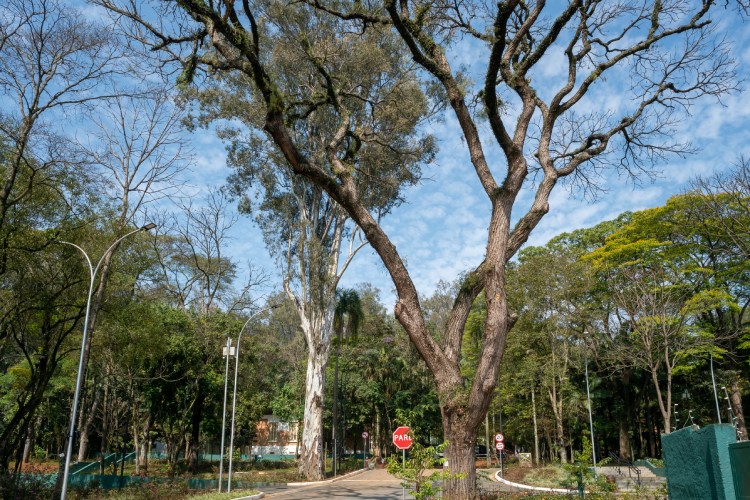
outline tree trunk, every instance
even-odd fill
[[[29,463],[29,461],[35,437],[35,430],[38,426],[40,421],[40,416],[36,419],[36,426],[34,420],[31,420],[27,431],[22,457],[21,464],[21,470],[23,470],[24,466]]]
[[[302,451],[299,466],[299,473],[310,480],[318,480],[323,479],[323,456],[322,452],[324,400],[325,372],[328,355],[328,351],[324,345],[317,349],[310,345],[307,365],[303,431],[302,438]]]
[[[631,458],[630,448],[629,431],[627,423],[625,416],[621,416],[619,423],[619,454],[623,459],[630,460]]]
[[[191,433],[188,440],[188,452],[186,455],[188,458],[188,470],[194,474],[198,473],[199,460],[200,425],[202,420],[202,415],[204,404],[206,397],[205,393],[199,388],[199,395],[197,396],[193,410],[191,421]]]
[[[79,427],[79,431],[80,439],[77,460],[80,462],[85,460],[87,455],[90,435],[96,415],[103,393],[102,388],[100,386],[95,390],[93,403],[84,420],[82,411]]]
[[[474,449],[478,427],[469,428],[464,408],[448,408],[444,406],[442,410],[444,436],[448,442],[447,453],[450,477],[446,479],[444,499],[469,500],[477,498],[476,483],[476,474]]]
[[[736,419],[737,437],[739,441],[744,441],[748,440],[748,436],[742,403],[739,381],[739,377],[734,376],[732,382],[731,386],[730,399],[731,405]]]
[[[630,369],[624,369],[621,374],[620,379],[620,389],[623,400],[623,406],[619,414],[619,453],[620,457],[630,460],[632,458],[629,434],[629,423],[630,413],[633,407],[632,402],[632,392],[630,388]]]

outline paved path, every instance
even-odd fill
[[[322,500],[331,498],[338,500],[370,500],[389,499],[396,500],[402,498],[402,488],[399,480],[382,469],[375,469],[343,479],[331,482],[306,486],[286,487],[269,487],[261,488],[266,494],[266,498],[273,500]],[[413,497],[407,493],[405,498],[412,499]]]
[[[347,478],[325,483],[302,486],[289,486],[267,487],[261,488],[270,500],[323,500],[327,499],[346,500],[377,500],[384,499],[397,500],[402,498],[402,488],[399,480],[382,469],[374,469]],[[482,484],[481,489],[487,493],[515,491],[515,489],[494,481],[483,478],[479,480]],[[404,495],[406,499],[414,499],[408,492]],[[496,469],[491,469],[490,474],[494,473]]]

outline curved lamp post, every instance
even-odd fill
[[[235,364],[234,383],[232,407],[229,456],[227,492],[231,492],[232,469],[233,459],[233,445],[235,425],[237,387],[239,363],[240,351],[240,343],[241,337],[247,326],[249,325],[250,321],[262,313],[277,307],[281,304],[274,304],[274,305],[264,308],[250,316],[246,321],[239,332],[235,349]],[[221,483],[221,476],[219,479],[219,483]]]
[[[66,454],[65,459],[61,499],[65,500],[67,491],[67,486],[69,475],[70,462],[72,451],[75,429],[75,423],[78,407],[79,398],[83,379],[84,358],[86,342],[88,333],[88,324],[95,277],[101,265],[104,260],[122,240],[136,233],[151,230],[157,226],[153,223],[149,223],[118,238],[104,253],[95,267],[92,264],[91,260],[86,252],[82,247],[70,242],[59,240],[57,242],[75,247],[84,255],[90,271],[90,284],[87,299],[85,316],[83,328],[83,333],[73,405],[71,414]]]

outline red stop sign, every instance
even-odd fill
[[[407,426],[399,426],[394,432],[392,438],[394,445],[399,449],[404,450],[408,449],[412,446],[413,440],[410,434],[410,428]]]

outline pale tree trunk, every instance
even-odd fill
[[[565,443],[565,437],[563,421],[563,413],[562,396],[558,400],[556,383],[553,377],[552,387],[548,391],[548,395],[555,420],[556,439],[559,446],[559,454],[561,463],[567,463],[568,461],[567,451]]]
[[[299,473],[307,478],[316,480],[323,479],[323,456],[322,452],[325,374],[328,355],[328,349],[324,346],[319,346],[323,349],[309,349],[308,356],[303,430],[302,437],[302,451],[299,466]]]
[[[301,322],[301,327],[307,341],[308,349],[308,354],[301,451],[298,470],[301,475],[310,480],[323,479],[323,425],[324,403],[325,373],[330,351],[335,303],[335,294],[330,297],[328,303],[323,311],[313,309],[315,304],[309,309],[291,293],[287,287],[287,292],[294,300]]]
[[[27,430],[27,434],[24,447],[22,459],[22,468],[29,463],[31,454],[33,450],[36,434],[36,430],[41,426],[42,422],[42,415],[38,415],[37,417],[31,420]]]
[[[660,411],[662,417],[664,434],[669,434],[671,431],[671,416],[672,412],[671,399],[671,370],[667,370],[667,379],[666,396],[667,400],[665,404],[661,388],[658,379],[658,373],[655,367],[649,371],[651,371],[652,380],[654,384]]]

